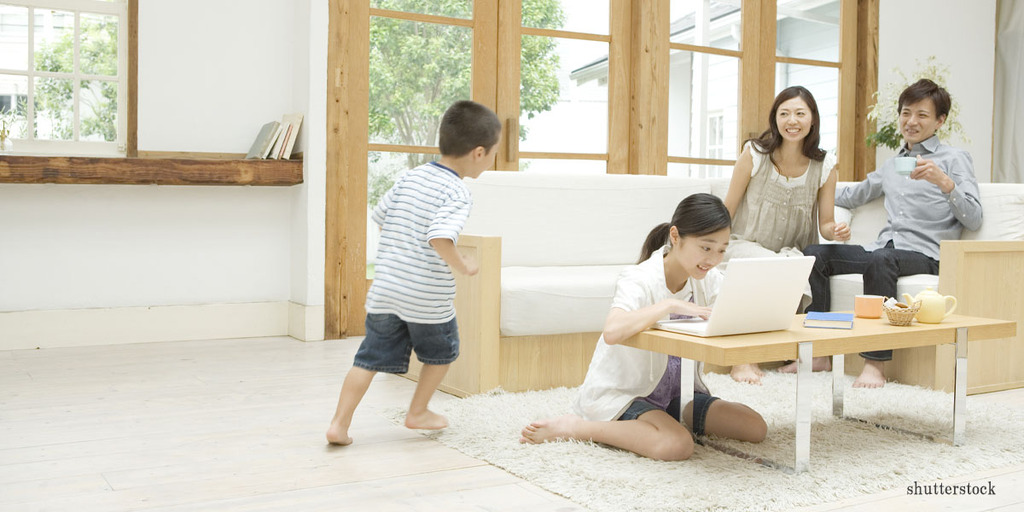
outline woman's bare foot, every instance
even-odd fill
[[[446,418],[427,409],[421,412],[415,413],[409,412],[406,417],[405,422],[405,426],[410,429],[438,430],[448,427],[448,422]]]
[[[865,360],[865,364],[862,372],[854,382],[853,387],[858,388],[879,388],[883,387],[886,381],[883,369],[883,363],[880,361]]]
[[[730,372],[731,377],[738,382],[743,382],[760,385],[764,373],[755,362],[754,364],[745,364],[733,366]]]
[[[347,429],[344,429],[339,425],[332,423],[326,433],[326,440],[331,444],[345,446],[351,444],[353,440],[347,433]]]
[[[816,372],[823,371],[832,371],[831,359],[826,356],[824,357],[814,357],[812,361],[812,371]],[[781,373],[797,373],[797,362],[795,361],[777,369]]]
[[[533,422],[522,429],[520,443],[539,444],[550,441],[572,439],[575,428],[582,420],[579,416],[573,415],[564,415],[559,417]]]

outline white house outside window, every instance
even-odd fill
[[[13,0],[0,3],[0,113],[14,118],[11,134],[17,153],[38,154],[122,155],[125,151],[127,83],[127,0]]]

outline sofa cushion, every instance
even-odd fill
[[[474,204],[463,233],[502,236],[502,266],[615,265],[636,263],[646,234],[657,224],[669,221],[677,204],[689,194],[711,191],[709,180],[660,176],[551,174],[518,172],[486,171],[476,180],[467,179],[466,183],[473,195]]]
[[[961,236],[962,240],[1024,240],[1024,184],[1005,184],[981,183],[979,187],[980,196],[983,212],[983,222],[981,228],[977,231],[964,230]]]
[[[854,307],[854,295],[863,294],[863,283],[861,274],[843,274],[830,277],[831,297],[831,311],[852,311]],[[902,301],[902,295],[906,293],[915,297],[919,292],[929,287],[936,290],[938,289],[939,280],[937,275],[925,274],[918,274],[900,277],[897,282],[897,299]]]
[[[618,277],[625,265],[607,266],[517,267],[503,267],[501,273],[501,296],[500,333],[504,336],[539,335],[602,331],[611,303]]]

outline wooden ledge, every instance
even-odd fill
[[[109,184],[168,185],[288,186],[303,183],[303,160],[218,159],[206,158],[121,158],[0,155],[0,183]]]

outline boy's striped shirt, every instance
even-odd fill
[[[455,282],[450,269],[429,243],[431,239],[446,238],[456,242],[471,209],[472,199],[469,190],[455,172],[442,165],[432,162],[406,172],[384,196],[373,212],[372,218],[381,228],[373,283],[366,298],[366,311],[370,313],[392,313],[409,322],[430,324],[447,322],[454,317]]]

